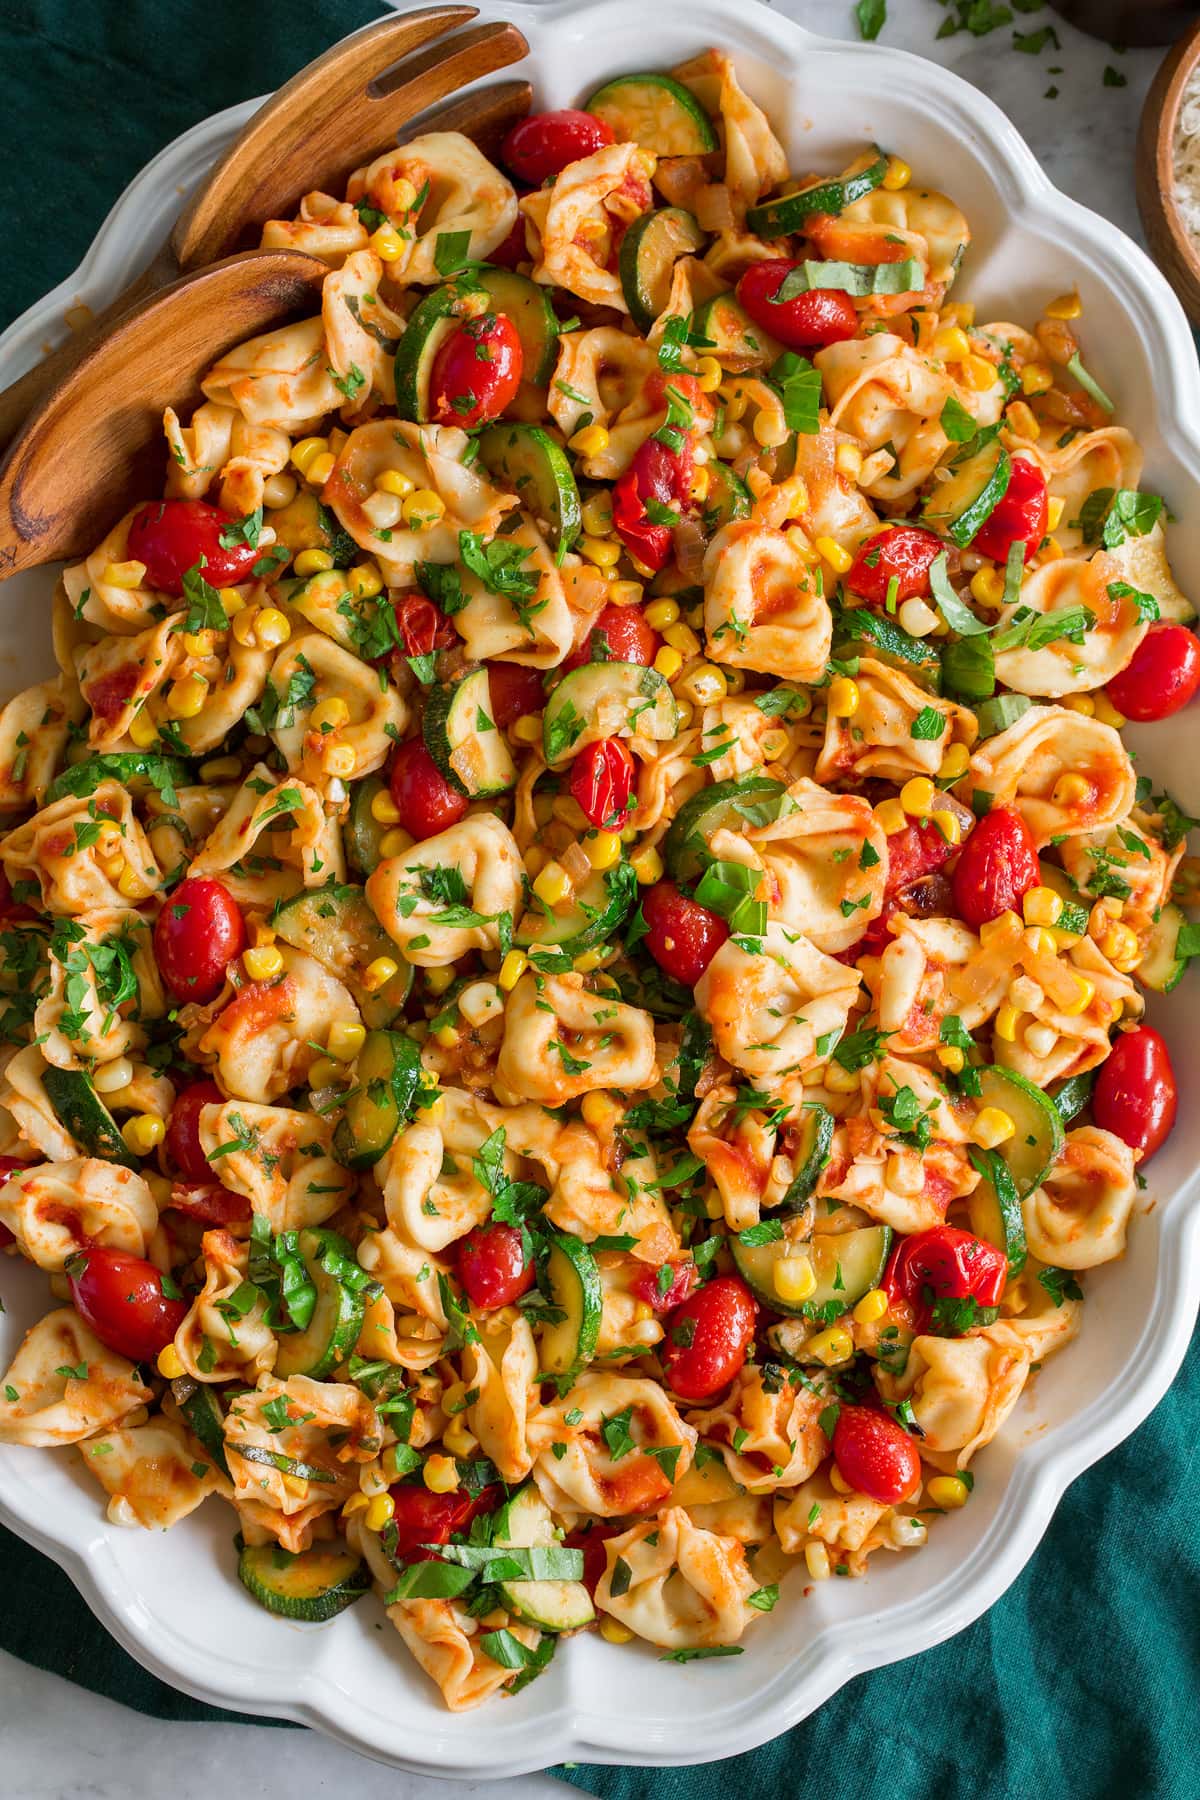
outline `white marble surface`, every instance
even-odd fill
[[[309,1733],[233,1725],[171,1724],[148,1719],[0,1654],[0,1800],[159,1800],[210,1800],[214,1794],[237,1792],[262,1800],[321,1799],[351,1791],[357,1800],[544,1800],[571,1791],[543,1776],[493,1783],[439,1783],[385,1769]],[[1058,186],[1140,238],[1132,181],[1132,153],[1141,103],[1162,51],[1115,53],[1066,26],[1049,8],[1017,16],[1015,26],[1026,33],[1052,23],[1062,45],[1031,56],[1014,52],[1008,27],[979,39],[963,33],[938,41],[934,35],[947,14],[936,0],[890,0],[882,41],[935,58],[987,92],[1011,117]],[[777,10],[831,36],[855,37],[852,0],[774,0]],[[1104,86],[1106,64],[1127,76],[1125,87]],[[1060,89],[1056,100],[1042,97],[1052,84]],[[732,9],[751,0],[728,0]]]

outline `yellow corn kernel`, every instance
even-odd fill
[[[178,1351],[173,1342],[168,1344],[159,1352],[156,1362],[157,1371],[167,1379],[175,1379],[185,1374],[186,1370]]]
[[[1057,529],[1062,520],[1065,509],[1065,500],[1060,497],[1052,497],[1048,499],[1047,518],[1047,530],[1052,532]]]
[[[403,500],[408,497],[415,491],[415,485],[412,479],[400,471],[387,469],[376,478],[375,485],[376,491],[380,491]]]
[[[1050,887],[1039,885],[1028,890],[1021,901],[1025,925],[1039,927],[1049,927],[1056,924],[1063,911],[1064,903],[1060,895]]]
[[[1114,922],[1099,942],[1101,951],[1119,970],[1126,971],[1139,960],[1139,945],[1137,934],[1128,926],[1120,922]]]
[[[1076,773],[1069,772],[1059,777],[1055,784],[1052,794],[1054,804],[1067,807],[1087,801],[1091,798],[1092,790],[1091,785],[1085,777]]]
[[[1082,1014],[1090,1005],[1095,995],[1095,984],[1088,978],[1076,974],[1077,992],[1070,1002],[1061,1002],[1061,1010],[1070,1017]]]
[[[309,716],[309,727],[317,731],[335,730],[347,723],[350,717],[350,709],[346,701],[339,696],[332,696],[321,701],[315,706]]]
[[[1006,1042],[1015,1042],[1017,1037],[1020,1015],[1017,1009],[1009,1003],[1005,1003],[998,1009],[994,1023],[994,1031],[996,1036]]]
[[[126,866],[124,857],[119,850],[107,855],[100,855],[98,860],[101,869],[104,874],[111,882],[116,883],[123,874]]]
[[[933,1505],[943,1510],[955,1510],[965,1505],[969,1495],[967,1484],[957,1475],[938,1475],[928,1481],[925,1492],[928,1499]]]
[[[376,1496],[370,1500],[365,1513],[364,1522],[368,1530],[376,1533],[381,1532],[394,1516],[395,1504],[391,1494],[385,1493]]]
[[[400,822],[401,814],[390,792],[386,788],[380,790],[373,798],[370,805],[371,817],[378,823],[388,826],[397,826]]]
[[[458,1471],[454,1458],[443,1455],[433,1454],[426,1459],[423,1470],[424,1485],[433,1493],[449,1493],[455,1491],[459,1484]]]
[[[838,676],[830,684],[827,702],[827,711],[830,716],[836,718],[849,718],[854,716],[860,706],[860,693],[857,682],[850,677]]]
[[[403,500],[401,509],[403,520],[415,530],[426,529],[440,521],[445,513],[445,502],[431,489],[416,489]]]
[[[310,1089],[321,1089],[346,1079],[346,1072],[341,1065],[328,1056],[315,1058],[309,1069],[308,1082]]]
[[[1120,900],[1110,897],[1105,897],[1095,902],[1090,911],[1087,930],[1089,935],[1098,943],[1107,932],[1113,920],[1121,918],[1124,906]]]
[[[156,742],[158,737],[157,727],[149,714],[144,708],[139,710],[130,723],[127,734],[137,748],[148,748]]]
[[[606,428],[597,424],[592,424],[574,433],[568,440],[568,447],[579,456],[589,458],[599,454],[609,446],[610,434]]]
[[[292,627],[286,616],[278,608],[269,607],[263,609],[256,614],[254,621],[254,641],[260,648],[271,649],[279,648],[289,640],[292,634]]]
[[[242,960],[245,971],[251,980],[258,981],[274,979],[282,972],[284,966],[282,953],[274,944],[252,947],[243,952]]]
[[[231,621],[231,629],[234,640],[245,648],[256,648],[255,625],[259,610],[254,608],[246,608],[236,615]]]
[[[513,990],[528,966],[528,959],[525,953],[519,950],[510,950],[505,955],[497,977],[500,988],[508,993]]]
[[[608,602],[614,605],[625,606],[640,603],[644,593],[644,586],[640,581],[622,580],[611,580],[608,592]]]
[[[302,475],[306,475],[309,468],[316,458],[329,452],[329,441],[327,437],[319,436],[310,436],[297,441],[292,447],[290,455],[290,462]],[[331,561],[323,566],[333,566]]]
[[[453,966],[426,969],[423,973],[424,984],[428,991],[435,995],[441,995],[451,986],[455,978],[455,971]]]
[[[370,1499],[365,1493],[357,1492],[350,1496],[341,1508],[341,1516],[345,1519],[349,1519],[360,1513],[365,1512],[370,1504]]]
[[[1045,539],[1040,551],[1040,555],[1043,563],[1059,560],[1066,554],[1057,537],[1050,536]]]
[[[903,785],[899,796],[901,805],[905,813],[913,817],[928,817],[933,810],[938,793],[928,777],[913,777]]]
[[[122,1136],[127,1146],[135,1155],[146,1156],[163,1141],[165,1134],[165,1121],[151,1112],[131,1116],[122,1127]]]
[[[973,1142],[981,1148],[992,1148],[1006,1141],[1014,1135],[1015,1125],[1011,1116],[1000,1108],[984,1107],[977,1115],[970,1134]]]
[[[835,466],[839,474],[853,482],[857,481],[862,472],[863,460],[861,449],[855,444],[846,442],[839,445],[835,455]]]
[[[790,1304],[803,1304],[815,1290],[817,1281],[811,1261],[806,1255],[782,1258],[774,1264],[773,1277],[776,1292],[781,1299]]]
[[[391,956],[382,956],[373,960],[366,968],[363,975],[363,985],[368,992],[376,992],[383,987],[397,975],[399,971],[397,962]]]
[[[985,391],[994,385],[998,379],[996,366],[985,357],[973,353],[962,362],[960,372],[960,379],[969,390],[977,392]]]
[[[814,547],[826,563],[839,575],[848,572],[853,562],[853,556],[829,536],[823,535],[816,538]]]
[[[815,1581],[822,1581],[830,1578],[831,1568],[828,1549],[824,1543],[817,1541],[812,1541],[805,1546],[804,1555],[807,1572],[810,1578]]]
[[[376,228],[368,240],[368,248],[386,264],[392,264],[404,258],[409,250],[409,240],[404,239],[390,222],[385,222]]]
[[[787,754],[790,745],[790,741],[787,731],[781,728],[775,728],[764,733],[760,745],[765,763],[769,763],[777,761]]]
[[[587,1125],[597,1132],[611,1132],[622,1111],[607,1092],[596,1090],[583,1095],[580,1105],[582,1118]]]
[[[306,478],[310,485],[322,488],[332,475],[335,465],[336,459],[332,451],[315,457],[310,463],[307,471]]]
[[[587,500],[581,508],[581,519],[584,531],[592,537],[601,538],[607,537],[612,532],[613,520],[611,501],[607,493],[600,493]]]
[[[947,751],[942,760],[938,773],[939,780],[955,780],[965,774],[969,765],[969,751],[964,743],[954,743]]]
[[[1014,926],[1020,923],[1015,913],[1011,910],[1006,910],[993,919],[984,923],[979,930],[980,943],[986,946],[998,938],[1010,935]]]
[[[334,566],[332,554],[316,547],[301,550],[294,559],[293,571],[297,576],[308,577],[330,570]]]
[[[510,728],[510,735],[515,743],[525,745],[541,744],[543,735],[543,722],[541,713],[522,714],[515,720]]]
[[[854,1353],[853,1339],[845,1327],[835,1326],[822,1331],[807,1341],[804,1347],[807,1355],[814,1357],[825,1366],[831,1366],[849,1360]]]
[[[931,816],[932,823],[940,832],[944,840],[952,846],[958,845],[962,838],[962,824],[957,815],[949,810],[935,810]]]
[[[668,645],[663,645],[656,653],[653,665],[655,671],[668,681],[673,680],[683,668],[683,657],[678,650]]]
[[[206,629],[198,632],[186,632],[182,634],[182,645],[187,655],[197,659],[203,659],[213,654],[213,632]]]
[[[173,683],[166,696],[167,711],[176,719],[188,719],[196,717],[203,709],[209,694],[209,684],[205,677],[197,673],[192,673]]]
[[[535,878],[532,884],[534,894],[548,907],[554,907],[562,904],[570,893],[571,885],[568,875],[558,862],[552,860],[546,864]]]
[[[137,589],[146,577],[146,565],[136,560],[128,560],[119,562],[110,562],[103,570],[101,580],[102,585],[114,586],[123,589]]]
[[[701,641],[691,627],[679,620],[668,626],[663,632],[664,641],[679,652],[685,659],[699,655],[702,649]]]
[[[1086,693],[1065,697],[1062,703],[1069,709],[1082,716],[1091,717],[1095,712],[1095,701],[1091,695]]]
[[[662,631],[677,622],[680,616],[680,609],[676,600],[669,598],[653,600],[645,609],[645,621],[654,631]]]
[[[1022,392],[1027,395],[1035,395],[1047,391],[1053,384],[1054,379],[1053,372],[1047,365],[1035,362],[1027,364],[1022,371],[1021,376]]]
[[[973,302],[960,302],[947,304],[942,310],[942,319],[944,323],[956,323],[968,328],[974,326],[976,308]]]
[[[689,495],[692,500],[701,503],[707,500],[711,484],[711,472],[707,466],[701,466],[694,469],[689,489]],[[749,479],[749,471],[746,479]]]
[[[648,847],[641,850],[630,859],[631,864],[637,880],[641,885],[652,885],[663,877],[664,869],[663,860],[657,848]]]
[[[702,391],[706,393],[716,392],[724,378],[724,373],[718,361],[713,356],[703,356],[698,361],[696,371],[698,383]]]
[[[455,1457],[469,1458],[478,1447],[479,1441],[463,1417],[455,1417],[443,1432],[442,1439],[445,1446]]]
[[[715,704],[730,692],[724,671],[715,665],[705,662],[691,669],[678,684],[678,691],[698,705]]]
[[[787,441],[790,434],[787,425],[777,412],[764,410],[758,412],[753,422],[752,433],[755,440],[762,448],[777,448]]]
[[[364,563],[355,565],[347,571],[345,579],[351,594],[357,598],[374,598],[382,592],[383,586],[382,576],[374,563]]]
[[[981,604],[991,607],[1000,605],[1003,600],[1005,588],[1004,575],[993,565],[985,565],[976,571],[971,580],[970,589],[973,597]]]
[[[829,1477],[831,1485],[838,1494],[847,1495],[855,1491],[851,1483],[847,1481],[837,1464],[832,1462],[829,1469]]]
[[[937,330],[932,341],[933,354],[949,362],[963,362],[971,353],[971,345],[966,333],[957,324]]]
[[[457,1047],[460,1041],[460,1032],[453,1024],[445,1024],[432,1033],[434,1041],[441,1049],[452,1050]]]
[[[142,875],[132,864],[126,863],[117,880],[118,891],[127,899],[138,901],[146,898],[151,890],[147,885]]]
[[[876,1322],[886,1314],[889,1303],[887,1293],[882,1288],[873,1288],[866,1293],[854,1308],[852,1316],[856,1323],[864,1325]]]
[[[584,842],[583,847],[589,863],[594,870],[603,871],[611,868],[620,861],[622,845],[619,833],[608,831],[599,831],[593,836],[589,836]]]
[[[366,1031],[364,1026],[356,1022],[336,1021],[330,1028],[327,1041],[328,1054],[339,1061],[345,1062],[351,1060],[358,1054],[365,1040]]]
[[[899,798],[892,797],[878,803],[874,809],[874,815],[887,836],[896,835],[906,828],[908,820],[904,808]]]
[[[912,178],[911,166],[899,156],[889,156],[887,169],[882,182],[883,188],[888,191],[899,191],[908,185]]]
[[[357,756],[353,746],[346,744],[333,744],[326,747],[322,753],[321,764],[324,773],[332,777],[347,779],[353,776],[357,767]]]
[[[955,1046],[939,1045],[935,1053],[939,1064],[950,1072],[956,1074],[960,1073],[965,1065],[965,1054],[963,1050]]]
[[[636,1634],[620,1620],[609,1614],[603,1614],[600,1623],[600,1635],[609,1643],[615,1645],[629,1644]]]
[[[413,840],[407,832],[398,827],[389,830],[383,834],[379,845],[381,856],[388,858],[402,856],[412,846]]]
[[[1006,421],[1013,434],[1025,441],[1035,441],[1041,436],[1041,426],[1025,401],[1019,400],[1011,402],[1006,410]]]
[[[1083,309],[1082,302],[1077,289],[1060,295],[1050,301],[1045,308],[1045,317],[1053,319],[1066,321],[1075,319],[1081,316]]]
[[[603,569],[614,567],[620,559],[622,548],[621,544],[612,538],[598,538],[584,535],[577,543],[576,548],[581,555],[596,566]]]
[[[1113,706],[1105,691],[1099,690],[1094,695],[1094,715],[1099,721],[1116,729],[1121,729],[1127,722],[1126,717]]]

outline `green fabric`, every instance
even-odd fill
[[[728,1791],[756,1800],[807,1790],[827,1800],[1027,1800],[1056,1793],[1078,1800],[1137,1793],[1139,1800],[1191,1800],[1200,1790],[1192,1758],[1194,1696],[1200,1688],[1200,1569],[1191,1496],[1200,1390],[1195,1362],[1190,1362],[1167,1399],[1137,1436],[1073,1487],[1030,1567],[985,1619],[926,1655],[853,1682],[804,1725],[751,1756],[683,1771],[555,1770],[577,1787],[618,1800],[706,1800]],[[235,100],[277,84],[336,37],[376,14],[367,0],[137,0],[0,0],[0,110],[7,153],[0,165],[0,199],[11,253],[0,276],[0,317],[6,322],[73,269],[117,193],[155,151],[190,124]],[[57,1567],[0,1530],[0,1648],[156,1717],[175,1720],[238,1719],[189,1700],[143,1671],[106,1636]],[[706,1685],[721,1683],[720,1662],[679,1671],[680,1708],[703,1707]]]

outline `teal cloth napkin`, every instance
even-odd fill
[[[1195,1526],[1200,1376],[1191,1358],[1168,1396],[1140,1432],[1072,1487],[1040,1549],[1016,1584],[984,1618],[943,1646],[852,1682],[806,1722],[753,1754],[675,1771],[578,1767],[550,1771],[577,1787],[612,1800],[710,1800],[727,1792],[767,1800],[805,1790],[825,1800],[1028,1800],[1059,1794],[1074,1800],[1196,1800],[1195,1701],[1200,1689],[1200,1553]],[[159,148],[196,121],[244,96],[269,90],[343,34],[378,15],[367,0],[170,0],[99,0],[0,0],[0,195],[9,253],[0,272],[0,320],[6,323],[74,268],[119,191]],[[0,1528],[0,1648],[143,1712],[169,1720],[251,1721],[192,1701],[142,1670],[107,1636],[59,1568]],[[680,1709],[703,1707],[707,1682],[720,1683],[720,1662],[679,1670]]]

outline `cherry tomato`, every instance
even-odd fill
[[[431,418],[437,423],[471,428],[499,417],[515,397],[522,378],[523,356],[521,340],[511,320],[503,314],[487,313],[461,321],[446,337],[435,354],[430,381]]]
[[[665,1313],[682,1304],[692,1293],[698,1279],[697,1267],[690,1258],[661,1264],[658,1269],[646,1269],[631,1281],[630,1290],[636,1298],[650,1304],[656,1312]]]
[[[631,555],[654,571],[660,570],[669,558],[672,544],[671,525],[650,520],[647,502],[664,507],[674,514],[680,514],[689,501],[693,475],[690,438],[685,437],[681,449],[675,450],[652,435],[640,445],[628,469],[616,482],[611,493],[614,528]]]
[[[897,583],[894,597],[897,603],[929,594],[929,569],[945,547],[935,534],[919,526],[900,525],[886,529],[870,539],[859,552],[846,576],[846,584],[853,593],[876,604],[885,604],[893,578]]]
[[[510,1224],[497,1222],[475,1229],[460,1242],[458,1249],[458,1275],[472,1304],[487,1311],[512,1303],[533,1285],[535,1273],[532,1261],[525,1258],[520,1230]]]
[[[513,127],[506,136],[501,147],[501,161],[513,176],[533,189],[539,187],[571,164],[614,142],[614,133],[607,123],[590,113],[576,109],[562,109],[528,116]]]
[[[127,542],[127,558],[145,564],[147,585],[175,596],[182,595],[183,574],[200,564],[204,579],[216,588],[248,580],[261,551],[241,542],[227,548],[221,545],[220,534],[236,521],[236,516],[202,500],[167,499],[142,506],[131,522]]]
[[[541,670],[510,663],[492,662],[487,665],[493,721],[502,730],[523,715],[539,712],[545,704],[545,693]]]
[[[1099,1069],[1092,1095],[1092,1115],[1098,1127],[1110,1131],[1148,1160],[1163,1145],[1175,1122],[1178,1100],[1176,1079],[1166,1044],[1160,1034],[1150,1026],[1142,1025],[1117,1035],[1110,1055]]]
[[[475,1515],[493,1510],[500,1497],[500,1488],[494,1485],[485,1488],[474,1498],[465,1487],[446,1494],[435,1494],[422,1485],[403,1483],[389,1489],[394,1504],[393,1523],[397,1531],[393,1554],[397,1561],[437,1560],[435,1553],[421,1550],[424,1544],[446,1544],[454,1532],[463,1530]]]
[[[490,264],[515,270],[521,262],[530,260],[526,240],[524,215],[519,211],[512,228],[502,243],[489,253],[487,260]]]
[[[1141,722],[1157,721],[1173,715],[1192,699],[1200,686],[1200,641],[1190,629],[1178,623],[1160,622],[1151,625],[1130,661],[1108,684],[1108,694],[1114,706],[1128,718]]]
[[[786,277],[800,264],[786,259],[771,259],[751,264],[736,284],[736,297],[751,320],[791,349],[825,345],[854,338],[860,318],[849,295],[837,290],[815,289],[799,293],[789,300],[777,301],[775,297]]]
[[[225,1098],[215,1083],[207,1079],[194,1082],[180,1089],[177,1094],[166,1130],[165,1143],[169,1160],[185,1181],[193,1183],[210,1183],[215,1174],[201,1147],[199,1131],[199,1114],[204,1105],[223,1104]]]
[[[403,595],[395,601],[393,609],[397,630],[406,656],[420,656],[451,647],[457,640],[458,634],[452,622],[435,603],[422,593],[414,592]]]
[[[833,1445],[835,1462],[842,1476],[856,1491],[884,1504],[895,1504],[907,1499],[914,1493],[921,1478],[920,1456],[913,1438],[887,1414],[871,1407],[847,1405],[842,1403],[834,1430]]]
[[[687,986],[695,986],[722,944],[730,935],[729,924],[718,915],[682,894],[674,883],[661,881],[646,889],[642,899],[643,914],[647,927],[646,948],[666,973]]]
[[[582,1549],[584,1561],[582,1580],[592,1596],[607,1567],[606,1542],[627,1528],[621,1524],[606,1525],[599,1522],[593,1522],[589,1527],[578,1527],[567,1533],[563,1540],[565,1548]]]
[[[5,1185],[9,1177],[17,1170],[27,1167],[32,1166],[12,1157],[0,1157],[0,1190]],[[0,1224],[0,1250],[16,1242],[15,1235],[7,1226]]]
[[[136,1362],[153,1361],[178,1330],[189,1308],[183,1298],[170,1298],[163,1292],[163,1276],[152,1263],[135,1255],[109,1248],[89,1247],[67,1265],[72,1300],[79,1315],[105,1345]]]
[[[971,541],[971,549],[1000,563],[1005,563],[1011,544],[1019,539],[1025,542],[1025,561],[1036,550],[1046,533],[1048,514],[1048,492],[1043,474],[1028,458],[1017,456],[1013,458],[1009,485],[1003,497]]]
[[[627,811],[636,768],[631,752],[619,738],[608,738],[592,743],[577,755],[572,765],[569,784],[571,793],[592,826],[598,828],[619,828],[627,822]]]
[[[608,603],[597,616],[583,644],[566,659],[563,665],[564,673],[594,660],[592,652],[596,652],[596,659],[630,662],[646,667],[651,665],[661,645],[661,638],[646,622],[642,609],[636,605],[620,606]]]
[[[757,1305],[745,1284],[735,1276],[717,1277],[689,1297],[669,1315],[665,1339],[659,1351],[669,1387],[683,1400],[707,1399],[732,1381],[742,1368],[755,1332]]]
[[[207,1003],[217,997],[224,981],[226,965],[243,951],[247,940],[244,920],[235,899],[220,882],[207,878],[187,878],[166,898],[154,927],[153,942],[159,970],[172,995],[179,1002]]]
[[[252,1209],[247,1198],[212,1182],[202,1184],[173,1186],[169,1204],[170,1210],[178,1212],[207,1226],[224,1227],[249,1221]]]
[[[995,807],[976,824],[964,844],[952,878],[954,905],[963,921],[975,929],[1009,909],[1020,913],[1023,895],[1041,880],[1035,843],[1028,826],[1015,808]]]
[[[951,910],[951,886],[948,878],[941,871],[955,849],[931,820],[912,820],[887,840],[888,859],[883,909],[867,928],[863,936],[846,951],[837,955],[853,967],[862,954],[880,954],[893,939],[888,922],[897,911],[918,917],[948,914]]]
[[[928,1297],[957,1299],[972,1298],[981,1308],[998,1305],[1009,1273],[1007,1259],[1002,1250],[964,1230],[944,1224],[901,1238],[891,1256],[881,1285],[891,1299],[899,1301],[910,1311],[917,1331],[925,1329],[932,1319],[932,1306]]]
[[[401,815],[401,824],[415,839],[422,840],[439,834],[463,818],[469,806],[469,798],[452,787],[435,764],[427,748],[420,739],[414,739],[401,746],[394,755],[388,777],[391,794]]]

